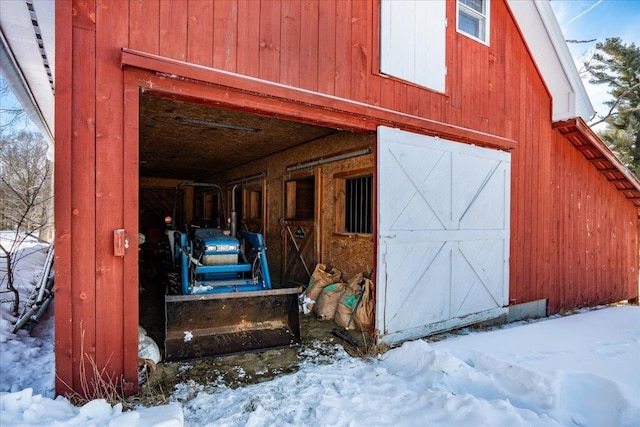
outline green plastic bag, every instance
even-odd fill
[[[343,304],[347,307],[351,309],[352,309],[355,307],[357,300],[357,296],[355,295],[347,295],[349,296],[344,297],[342,301]]]

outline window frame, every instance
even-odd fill
[[[488,46],[490,45],[490,0],[482,0],[483,10],[483,14],[470,7],[462,3],[462,0],[456,0],[456,30],[458,33],[477,41]],[[460,28],[460,19],[461,13],[472,19],[477,19],[479,24],[480,37],[473,35]]]
[[[333,178],[334,182],[334,233],[338,235],[347,236],[353,236],[372,237],[375,227],[374,223],[375,219],[374,211],[376,202],[375,187],[375,178],[373,168],[362,169],[334,174]],[[346,231],[346,220],[347,216],[346,207],[346,182],[351,179],[365,178],[363,177],[371,177],[370,181],[371,185],[370,191],[371,197],[371,202],[369,206],[369,220],[371,232],[367,233]]]

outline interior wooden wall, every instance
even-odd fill
[[[285,172],[288,166],[305,163],[319,158],[325,158],[368,147],[375,149],[375,135],[344,132],[339,132],[332,135],[256,161],[214,177],[213,182],[224,183],[262,172],[266,172],[267,190],[267,229],[265,235],[269,259],[272,279],[277,285],[282,275],[280,261],[284,236],[280,223],[284,218],[284,205],[283,184],[285,180],[314,175],[318,176],[320,183],[320,193],[316,196],[321,205],[315,210],[321,213],[317,220],[319,255],[317,261],[333,266],[342,271],[345,279],[351,278],[354,274],[368,272],[374,268],[373,235],[352,235],[336,233],[336,220],[334,205],[336,196],[334,174],[370,168],[373,173],[374,163],[373,153],[294,172]]]

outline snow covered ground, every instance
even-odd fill
[[[13,335],[8,305],[3,302],[0,309],[0,422],[2,426],[365,426],[408,426],[425,425],[450,426],[640,426],[640,306],[622,306],[583,310],[579,314],[530,323],[521,323],[495,330],[459,335],[434,343],[419,340],[407,343],[371,360],[352,358],[342,350],[338,350],[332,363],[324,364],[307,357],[296,373],[280,376],[270,381],[234,389],[219,384],[205,386],[190,382],[179,384],[172,393],[170,405],[126,411],[98,399],[78,409],[62,398],[54,399],[53,322],[51,315],[44,319],[30,336],[25,330]],[[33,241],[22,247],[32,253],[20,263],[21,293],[28,295],[28,286],[44,261],[45,255],[41,245]]]

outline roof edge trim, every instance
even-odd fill
[[[569,49],[563,33],[551,6],[549,1],[533,1],[534,4],[539,13],[556,52],[570,84],[576,95],[576,103],[580,102],[585,111],[591,111],[590,121],[596,113],[591,102],[577,69],[571,53]],[[580,111],[577,107],[575,111]]]
[[[46,120],[35,99],[28,83],[25,78],[5,37],[4,33],[0,28],[0,57],[3,58],[2,63],[5,64],[2,68],[2,72],[14,95],[26,111],[28,116],[45,137],[48,141],[50,147],[52,147],[54,139],[53,134]]]
[[[553,129],[564,131],[568,134],[577,132],[577,134],[585,145],[590,145],[594,149],[622,176],[622,180],[626,181],[632,188],[620,188],[616,187],[618,191],[622,192],[627,198],[632,200],[640,211],[640,181],[622,162],[602,140],[586,123],[581,117],[553,123]],[[606,176],[605,171],[600,170],[596,165],[596,169],[608,180],[611,180]],[[634,192],[633,196],[629,195],[628,192]],[[591,161],[600,159],[592,159],[586,158]]]

